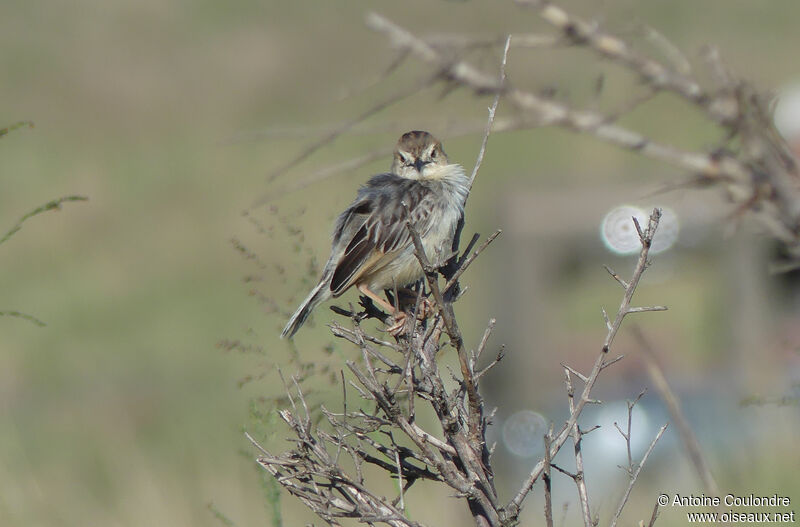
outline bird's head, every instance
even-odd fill
[[[441,169],[448,166],[448,160],[439,140],[426,131],[412,131],[403,135],[399,140],[395,149],[391,173],[409,179],[436,179],[442,173]]]

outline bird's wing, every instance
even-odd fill
[[[376,219],[375,231],[378,239],[377,246],[386,253],[403,250],[414,245],[413,241],[405,220],[410,220],[411,227],[424,239],[433,226],[435,199],[427,187],[419,184],[410,187],[405,193],[402,200],[387,205]],[[408,213],[403,206],[402,201],[408,208]]]
[[[334,270],[331,282],[331,289],[334,296],[338,296],[357,281],[359,277],[395,254],[413,245],[413,241],[406,226],[406,213],[402,203],[406,203],[411,224],[421,236],[425,236],[433,225],[433,210],[435,203],[428,188],[416,182],[398,178],[384,183],[380,193],[364,191],[363,200],[358,200],[341,215],[335,233],[335,240],[346,246]]]

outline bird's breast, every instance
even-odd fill
[[[443,176],[429,183],[438,187],[431,195],[436,197],[437,203],[432,209],[432,218],[430,218],[430,229],[423,238],[423,243],[428,257],[432,264],[443,265],[450,255],[454,235],[459,221],[464,213],[464,207],[469,189],[468,180],[461,165],[448,165]]]

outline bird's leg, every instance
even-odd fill
[[[363,284],[358,284],[357,289],[375,302],[385,310],[389,312],[389,314],[394,315],[397,309],[389,303],[378,295],[372,292],[367,286]]]
[[[375,302],[391,314],[395,321],[386,331],[390,332],[394,337],[400,334],[405,325],[406,317],[406,313],[401,310],[396,308],[373,292],[364,284],[357,285],[357,289]]]

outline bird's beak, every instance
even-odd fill
[[[417,158],[414,164],[415,168],[421,175],[423,168],[427,163],[420,158]]]

